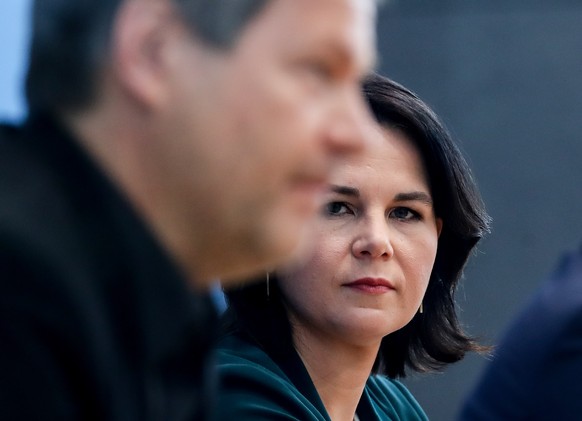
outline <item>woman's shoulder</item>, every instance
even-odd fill
[[[232,393],[239,395],[246,395],[253,399],[261,396],[277,394],[292,397],[298,393],[296,389],[286,374],[265,351],[251,340],[236,334],[232,334],[223,338],[219,343],[217,349],[217,363],[221,392]]]
[[[365,392],[369,397],[371,403],[377,413],[381,415],[380,419],[403,420],[429,420],[417,401],[406,387],[400,381],[389,378],[383,375],[372,375],[368,380],[366,385]]]
[[[219,419],[256,420],[328,420],[294,384],[280,366],[260,347],[251,340],[235,334],[231,334],[223,338],[219,343],[217,349],[217,363],[220,386],[219,407]]]
[[[229,334],[222,338],[217,345],[217,362],[220,373],[237,373],[256,372],[257,375],[261,374],[270,377],[272,376],[277,377],[281,380],[288,380],[285,374],[263,349],[250,339],[238,334]]]

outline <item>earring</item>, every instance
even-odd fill
[[[423,302],[422,300],[419,308],[419,314],[423,314],[424,313]]]
[[[270,297],[270,281],[269,272],[266,272],[266,289],[267,299],[271,298]]]

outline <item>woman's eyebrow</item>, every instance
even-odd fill
[[[395,196],[395,201],[419,201],[427,204],[433,206],[433,201],[431,196],[424,192],[420,191],[414,191],[410,192],[400,193]]]
[[[345,186],[335,185],[330,185],[330,190],[335,193],[347,196],[358,197],[360,196],[360,192],[357,188]]]

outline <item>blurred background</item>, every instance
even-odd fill
[[[532,292],[552,270],[562,252],[582,246],[582,2],[574,0],[392,0],[380,11],[379,27],[380,71],[414,90],[437,111],[460,144],[474,171],[493,221],[493,232],[481,245],[471,261],[457,296],[463,322],[469,331],[489,344],[495,344],[509,321]],[[22,92],[22,80],[29,33],[28,20],[30,0],[1,0],[0,5],[0,120],[20,120],[25,114]],[[433,421],[453,420],[463,398],[477,379],[486,361],[483,357],[471,356],[440,374],[410,376],[406,382]]]
[[[26,60],[25,56],[29,38],[29,16],[31,0],[0,0],[0,121],[19,121],[25,116],[25,108],[22,91],[23,75]]]

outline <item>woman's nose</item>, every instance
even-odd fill
[[[371,221],[367,221],[362,228],[362,232],[357,236],[352,245],[352,251],[354,256],[358,258],[378,258],[387,259],[391,257],[394,252],[390,236],[389,230],[384,220],[383,224],[373,223]]]

